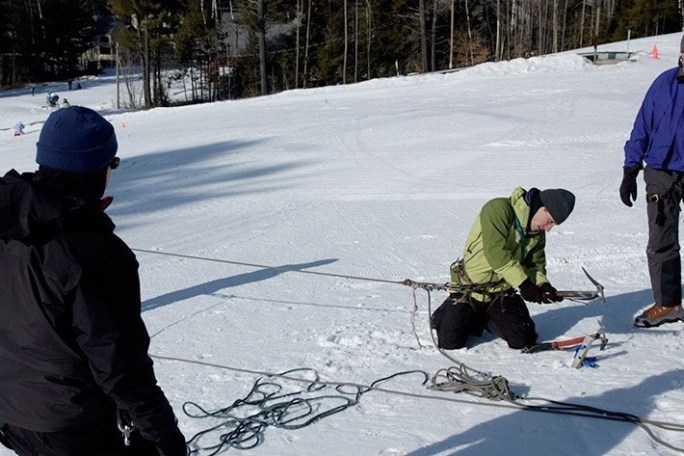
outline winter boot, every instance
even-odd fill
[[[654,304],[654,305],[635,318],[634,326],[639,327],[655,327],[665,323],[670,323],[682,320],[684,319],[684,312],[681,305],[671,306],[662,306],[658,304]]]

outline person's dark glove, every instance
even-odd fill
[[[526,279],[519,287],[520,293],[524,300],[528,302],[541,303],[543,299],[543,293],[542,289],[530,281],[530,279]]]
[[[187,456],[188,452],[185,438],[178,428],[176,431],[156,444],[157,450],[160,456]]]
[[[620,187],[620,197],[623,203],[628,207],[632,207],[632,201],[636,200],[637,192],[637,184],[636,180],[641,168],[640,164],[633,167],[624,169],[623,178]]]
[[[543,303],[547,303],[558,302],[562,301],[565,298],[558,296],[556,288],[549,283],[543,283],[540,288],[543,294]]]

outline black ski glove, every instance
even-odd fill
[[[543,283],[540,288],[543,294],[543,303],[547,303],[560,302],[565,298],[558,296],[556,288],[549,283]]]
[[[541,303],[543,300],[543,293],[542,289],[530,281],[530,279],[526,279],[519,287],[520,293],[524,300],[528,302]]]
[[[622,182],[620,186],[620,197],[623,203],[628,207],[632,207],[632,201],[636,200],[637,192],[637,184],[636,180],[641,168],[640,164],[630,168],[625,168],[624,170]]]

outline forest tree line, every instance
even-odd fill
[[[78,76],[92,70],[83,55],[105,34],[112,38],[117,72],[125,77],[132,68],[143,77],[139,105],[149,108],[168,104],[169,75],[191,81],[190,103],[268,94],[288,89],[350,83],[374,78],[466,67],[483,62],[539,55],[627,39],[628,33],[635,38],[681,31],[684,24],[684,0],[163,0],[0,0],[0,82],[5,87]],[[130,92],[129,104],[136,104],[134,95]]]

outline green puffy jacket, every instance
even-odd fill
[[[509,198],[496,198],[486,203],[474,223],[468,236],[463,254],[463,267],[468,280],[474,284],[483,285],[484,293],[471,293],[473,298],[485,301],[490,300],[495,294],[518,287],[527,277],[538,286],[548,281],[546,276],[545,241],[545,232],[527,232],[530,217],[530,208],[524,198],[527,191],[520,187],[515,189]],[[456,270],[452,268],[452,282],[459,283],[464,282]]]

